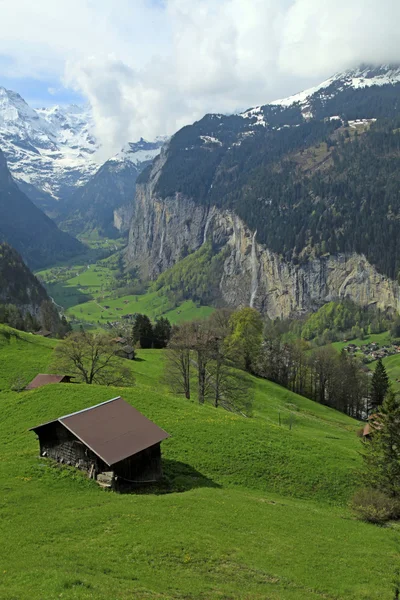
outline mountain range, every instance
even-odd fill
[[[399,65],[362,66],[336,75],[310,90],[233,115],[211,114],[182,129],[169,139],[131,143],[103,164],[97,161],[99,144],[93,134],[93,121],[88,108],[67,107],[33,110],[15,93],[0,89],[0,141],[16,183],[37,205],[55,218],[62,228],[73,234],[95,230],[109,237],[130,230],[126,256],[128,264],[139,267],[143,279],[153,279],[185,259],[206,248],[211,259],[210,284],[216,302],[234,306],[250,304],[275,319],[309,311],[334,298],[349,297],[361,304],[396,310],[400,308],[399,274],[400,190],[400,69]],[[19,242],[18,250],[34,264],[42,261]],[[179,296],[185,294],[183,279]],[[210,292],[202,294],[210,302]]]
[[[114,220],[114,212],[132,203],[137,176],[158,153],[166,138],[159,138],[152,143],[141,139],[137,142],[128,144],[105,163],[99,156],[100,144],[96,138],[93,118],[89,107],[74,105],[32,109],[18,93],[0,87],[0,146],[7,160],[9,168],[18,186],[34,203],[68,230],[76,234],[89,229],[99,228],[108,235],[118,234],[118,229],[127,227],[124,221],[124,209]]]

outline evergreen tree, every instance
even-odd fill
[[[400,400],[390,388],[383,402],[380,412],[375,421],[371,421],[372,432],[370,442],[365,443],[364,458],[367,468],[367,474],[371,485],[388,495],[394,497],[400,496]]]
[[[160,349],[166,347],[171,337],[171,324],[169,320],[164,317],[160,317],[156,322],[153,328],[153,332],[154,348],[158,348]]]
[[[142,349],[152,348],[154,339],[153,332],[153,328],[150,320],[148,316],[141,314],[137,314],[135,320],[133,327],[132,334],[132,339],[134,344],[139,342]]]
[[[371,406],[373,410],[377,409],[378,407],[382,405],[389,388],[389,379],[384,366],[381,359],[379,359],[371,381]]]

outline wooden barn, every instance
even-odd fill
[[[66,375],[48,374],[39,374],[24,388],[27,390],[31,390],[48,384],[65,383],[71,383],[71,376]]]
[[[103,487],[123,488],[130,484],[148,483],[157,481],[162,477],[161,454],[161,442],[170,436],[119,396],[100,404],[59,418],[30,429],[38,435],[40,447],[40,456],[51,458],[61,463],[74,466],[87,472],[90,477],[96,478]]]

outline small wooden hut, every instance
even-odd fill
[[[25,390],[31,390],[48,384],[65,383],[71,383],[71,376],[67,375],[47,374],[38,374],[25,388]]]
[[[49,457],[61,463],[71,465],[86,471],[90,477],[96,478],[99,482],[103,482],[105,487],[123,487],[127,484],[149,483],[157,481],[162,477],[161,456],[161,442],[170,436],[119,396],[97,405],[59,418],[30,429],[38,435],[40,447],[40,456]]]

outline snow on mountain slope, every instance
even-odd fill
[[[167,141],[168,137],[160,136],[153,142],[149,142],[141,138],[139,142],[126,144],[121,151],[109,159],[109,161],[114,163],[129,162],[136,166],[154,159],[160,152],[162,145]]]
[[[0,146],[5,154],[11,171],[16,180],[32,185],[58,199],[66,193],[69,188],[85,183],[88,179],[100,166],[95,157],[95,152],[98,146],[91,132],[92,120],[88,109],[75,106],[49,108],[34,110],[16,93],[0,87]]]
[[[93,118],[89,107],[73,105],[36,109],[31,108],[19,94],[0,86],[0,147],[6,156],[9,167],[14,177],[28,195],[43,208],[50,212],[49,200],[67,200],[79,188],[86,184],[102,165],[104,161],[98,159],[99,144],[94,135],[94,127]],[[158,138],[153,142],[148,142],[142,139],[138,142],[128,144],[116,155],[110,159],[115,163],[122,163],[126,161],[136,166],[154,159],[166,138]]]
[[[287,108],[297,104],[301,107],[303,117],[307,119],[313,116],[311,104],[312,104],[312,99],[317,97],[323,100],[331,99],[340,93],[351,89],[355,90],[368,88],[374,86],[383,86],[400,84],[400,65],[391,65],[389,64],[376,67],[364,65],[354,69],[350,69],[344,72],[336,74],[318,85],[286,98],[280,99],[273,101],[267,105],[255,107],[246,111],[240,115],[246,118],[256,118],[259,125],[267,125],[264,118],[265,106]]]
[[[302,103],[306,102],[310,97],[319,92],[324,94],[327,88],[333,87],[335,92],[340,92],[347,88],[351,88],[356,89],[370,87],[374,85],[381,86],[391,84],[395,84],[400,82],[400,67],[397,65],[383,65],[375,68],[370,66],[363,66],[340,73],[336,74],[319,85],[289,97],[271,102],[272,105],[289,106],[297,102]]]

